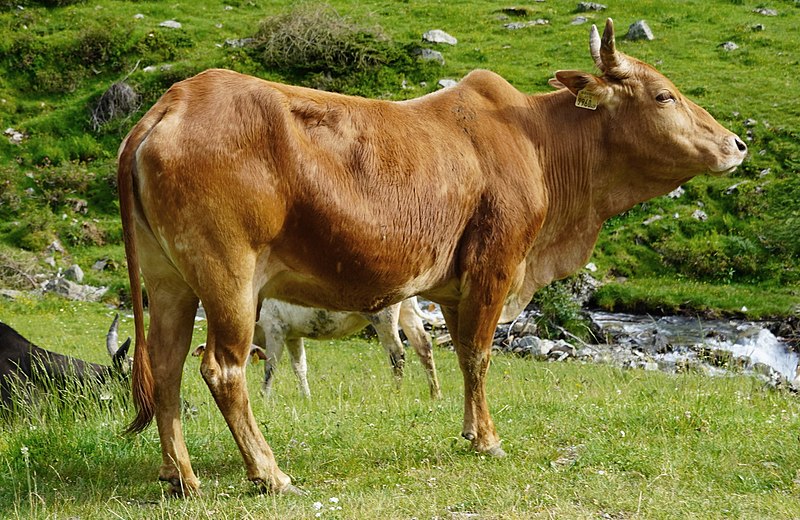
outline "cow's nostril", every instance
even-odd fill
[[[736,145],[739,151],[744,152],[748,151],[747,150],[747,146],[740,138],[736,137],[733,139],[735,139]]]

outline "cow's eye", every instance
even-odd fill
[[[671,92],[667,91],[663,91],[658,94],[657,93],[656,99],[658,102],[663,104],[676,101],[675,100],[675,99]]]

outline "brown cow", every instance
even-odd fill
[[[120,149],[118,178],[124,236],[132,287],[138,289],[140,267],[150,296],[150,329],[145,341],[141,294],[133,290],[136,333],[133,384],[138,413],[128,430],[141,431],[156,417],[164,459],[159,474],[178,492],[194,491],[200,486],[191,466],[180,423],[179,389],[199,298],[209,318],[207,344],[200,370],[241,451],[249,479],[273,492],[297,491],[277,465],[250,409],[244,374],[259,302],[266,297],[335,310],[374,311],[418,293],[441,304],[463,373],[465,410],[462,434],[477,452],[504,455],[488,409],[484,387],[493,332],[505,304],[509,315],[517,312],[540,287],[585,265],[604,220],[650,198],[668,192],[697,174],[730,172],[745,159],[746,145],[678,91],[674,85],[653,68],[616,50],[612,21],[607,21],[602,41],[593,27],[589,48],[602,76],[576,71],[556,71],[558,92],[526,96],[494,73],[483,70],[470,73],[456,86],[406,102],[370,100],[269,82],[224,70],[210,70],[172,86],[131,131]]]

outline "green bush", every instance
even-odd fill
[[[663,255],[663,261],[674,268],[678,272],[692,279],[714,281],[729,283],[735,281],[755,280],[764,275],[762,268],[764,260],[763,249],[750,238],[731,235],[721,235],[713,232],[687,238],[675,237],[665,239],[654,245],[657,251]]]
[[[160,63],[172,61],[181,56],[186,50],[193,47],[194,43],[190,36],[184,32],[171,29],[162,29],[149,32],[136,42],[133,49],[135,56],[142,61],[145,66]]]
[[[412,55],[413,46],[400,44],[392,40],[379,25],[363,25],[338,14],[330,5],[303,3],[287,13],[274,16],[263,20],[255,36],[251,52],[254,58],[267,70],[281,70],[296,82],[320,89],[371,96],[382,96],[388,91],[396,91],[406,77],[415,82],[428,77],[436,66],[417,59]]]

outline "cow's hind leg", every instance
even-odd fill
[[[291,484],[290,478],[278,468],[272,451],[259,428],[251,409],[245,378],[246,366],[252,340],[256,306],[251,287],[225,287],[215,287],[209,294],[219,295],[216,299],[204,302],[208,319],[208,341],[201,365],[201,372],[238,446],[246,467],[248,478],[266,492],[298,492]]]
[[[398,332],[398,326],[400,310],[400,304],[398,303],[384,309],[374,314],[365,314],[365,316],[374,328],[380,342],[388,356],[397,385],[399,386],[402,381],[405,363],[405,351]]]
[[[298,380],[301,392],[305,398],[310,398],[311,394],[307,376],[307,363],[303,338],[292,338],[286,340],[286,345],[289,351],[292,367]]]
[[[415,299],[410,299],[402,302],[399,315],[399,324],[419,358],[426,371],[431,399],[436,399],[441,398],[441,391],[433,355],[433,347],[430,335],[426,332],[422,320],[416,311],[412,306],[416,306]]]
[[[178,277],[151,277],[146,280],[149,298],[150,322],[148,334],[149,354],[153,373],[154,385],[155,413],[162,451],[162,465],[159,472],[159,479],[170,483],[172,493],[183,496],[197,491],[200,484],[192,469],[181,426],[181,413],[180,390],[184,362],[190,347],[198,299],[187,285]]]

